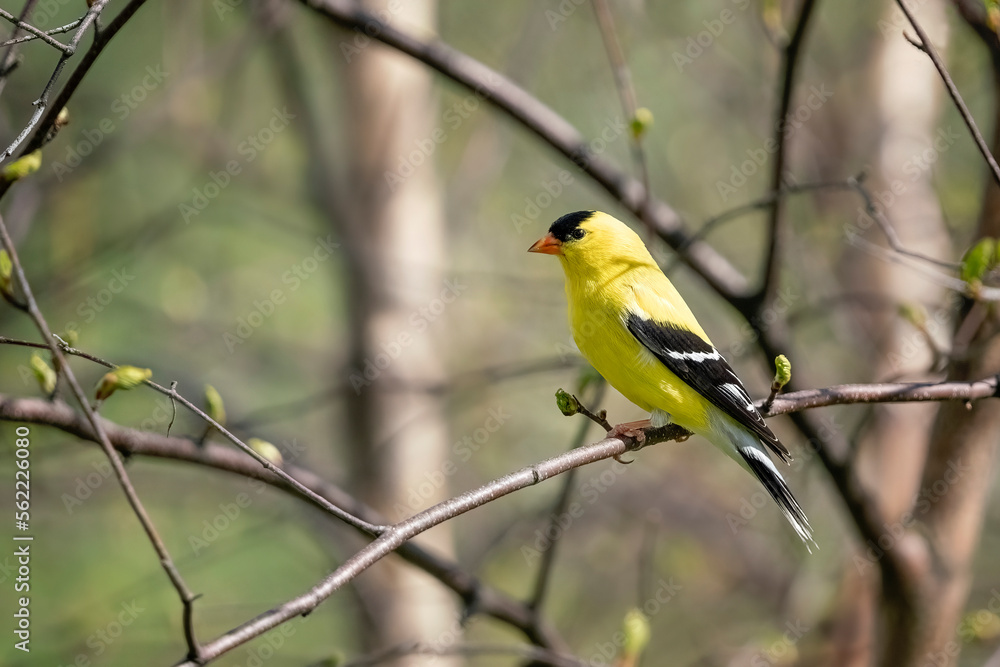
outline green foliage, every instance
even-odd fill
[[[960,275],[962,279],[971,285],[982,283],[986,276],[997,267],[1000,262],[1000,246],[994,238],[983,238],[968,250],[963,256],[961,263]]]
[[[42,161],[42,154],[41,150],[37,150],[22,157],[3,168],[0,177],[7,182],[13,182],[30,175],[36,172],[41,167]]]
[[[205,410],[207,414],[221,426],[225,426],[226,422],[226,413],[224,403],[222,398],[218,391],[211,384],[206,384],[204,390]]]
[[[121,366],[103,375],[96,388],[95,397],[98,401],[105,400],[117,390],[129,390],[141,384],[152,376],[152,371],[148,369],[143,369],[132,366]]]
[[[555,392],[557,406],[561,413],[566,416],[571,416],[578,413],[580,405],[576,397],[566,392],[560,388]]]
[[[47,395],[51,395],[55,390],[57,382],[57,374],[42,358],[38,352],[34,352],[30,358],[29,365],[43,392]]]
[[[778,355],[775,359],[775,367],[774,386],[779,390],[790,382],[792,372],[791,363],[785,355]]]

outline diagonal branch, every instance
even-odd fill
[[[936,51],[926,33],[915,18],[912,12],[903,0],[896,0],[898,5],[916,32],[920,41],[917,47],[927,54],[941,77],[949,94],[971,134],[978,149],[990,168],[994,181],[1000,186],[1000,168],[977,126],[973,117],[939,55]]]
[[[706,243],[690,243],[690,235],[678,213],[667,204],[655,198],[647,198],[642,184],[591,151],[583,136],[559,114],[497,71],[440,41],[423,41],[382,21],[351,0],[300,0],[307,6],[342,27],[383,43],[429,66],[494,105],[570,160],[638,218],[653,227],[665,242],[678,251],[686,263],[715,290],[728,299],[741,295],[746,290],[746,279],[731,263]]]
[[[436,578],[457,594],[470,609],[508,624],[523,633],[528,640],[538,646],[561,652],[568,650],[565,642],[552,627],[536,616],[528,606],[487,585],[456,563],[412,543],[406,543],[396,551],[400,557]],[[238,475],[258,479],[276,488],[296,496],[320,509],[324,506],[299,491],[297,487],[233,449],[209,443],[201,447],[192,440],[128,428],[102,420],[109,439],[118,451],[130,456],[145,456],[195,464]],[[0,420],[48,425],[86,440],[97,442],[93,429],[87,420],[64,402],[32,398],[15,398],[0,394]],[[297,483],[373,525],[388,523],[383,516],[336,485],[306,468],[286,463],[283,470]]]
[[[370,535],[376,535],[383,531],[385,526],[373,524],[357,517],[325,499],[300,484],[281,468],[276,466],[269,460],[244,442],[182,395],[172,385],[169,389],[149,379],[143,382],[156,391],[180,403],[217,431],[224,437],[248,454],[261,466],[281,479],[298,493],[308,499],[322,509],[348,524]],[[117,365],[90,354],[65,345],[60,341],[60,349],[67,354],[84,358],[107,368],[115,369]],[[8,344],[28,347],[47,348],[44,344],[30,342],[0,336],[0,344]]]
[[[782,53],[782,77],[780,85],[779,102],[774,119],[774,138],[776,149],[772,162],[770,191],[776,195],[782,190],[786,155],[786,136],[787,122],[791,107],[795,81],[800,55],[806,32],[816,4],[815,0],[802,0],[798,16],[791,36]],[[781,226],[784,208],[784,197],[776,196],[770,208],[769,225],[769,239],[763,278],[759,292],[754,298],[762,306],[777,287],[780,264]]]
[[[42,147],[49,139],[56,124],[57,117],[103,50],[111,40],[147,0],[131,0],[106,27],[96,34],[92,46],[88,49],[53,103],[49,105],[49,96],[72,53],[62,55],[44,89],[35,104],[36,109],[28,123],[11,144],[0,156],[0,163],[12,155],[34,129],[34,133],[21,154],[24,155]],[[79,23],[75,34],[70,44],[74,53],[87,29],[94,22],[109,0],[97,0],[90,7],[87,13]],[[0,179],[0,198],[6,193],[12,183]]]
[[[188,648],[188,658],[196,660],[200,659],[200,649],[193,629],[193,603],[196,597],[186,585],[132,484],[121,460],[104,431],[100,420],[92,408],[50,329],[35,300],[18,255],[2,217],[0,217],[0,241],[9,254],[15,281],[25,300],[25,308],[41,334],[53,358],[55,367],[63,376],[81,407],[114,471],[116,477],[130,506],[140,522],[159,558],[160,563],[181,599],[183,606],[183,625]]]

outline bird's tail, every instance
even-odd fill
[[[812,536],[812,529],[806,516],[802,509],[768,455],[760,446],[737,445],[737,449],[749,469],[760,481],[777,504],[788,521],[805,544],[808,551],[812,554],[812,547],[818,548]]]

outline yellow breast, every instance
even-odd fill
[[[614,297],[599,291],[581,290],[574,294],[569,293],[571,289],[567,283],[570,323],[576,343],[581,352],[602,376],[616,389],[632,402],[646,411],[657,409],[670,413],[672,421],[693,431],[700,432],[708,428],[706,411],[701,407],[706,401],[700,395],[671,372],[643,346],[627,329],[622,318],[621,306],[616,305]]]

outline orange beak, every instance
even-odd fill
[[[555,238],[551,233],[547,233],[546,235],[534,243],[528,250],[528,252],[555,255],[562,255],[562,242]]]

